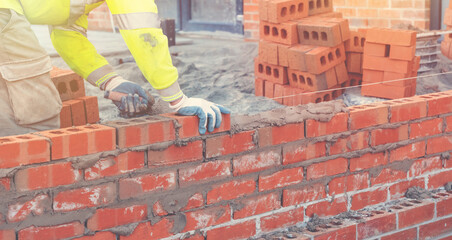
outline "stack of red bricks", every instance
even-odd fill
[[[290,106],[332,100],[343,94],[341,90],[333,90],[349,85],[349,79],[345,62],[346,58],[344,44],[350,37],[348,21],[342,18],[341,14],[332,12],[332,0],[260,0],[259,4],[260,20],[260,34],[259,55],[255,60],[255,79],[256,95],[272,98],[282,104]]]
[[[350,82],[351,86],[361,85],[362,81],[363,67],[362,69],[363,55],[366,38],[366,29],[360,29],[357,31],[350,31],[351,36],[349,40],[345,42],[346,60],[347,69],[349,74]]]
[[[51,78],[57,89],[63,102],[63,107],[60,113],[60,127],[65,128],[74,126],[78,126],[97,123],[99,120],[98,98],[94,96],[86,96],[85,94],[84,79],[70,70],[64,70],[54,67],[51,72]]]
[[[452,59],[452,53],[451,49],[452,43],[452,34],[446,34],[445,36],[444,34],[444,39],[441,44],[441,50],[442,54],[450,59]],[[452,28],[452,1],[451,1],[448,8],[445,10],[444,23],[446,25],[448,30],[451,30]]]
[[[416,95],[416,82],[417,72],[420,66],[420,57],[415,57],[416,45],[416,31],[384,29],[374,28],[367,30],[366,41],[364,48],[363,69],[363,78],[362,95],[367,96],[391,99],[410,97]]]

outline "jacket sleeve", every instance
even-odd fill
[[[83,15],[74,24],[67,26],[55,26],[51,27],[51,39],[55,48],[59,54],[69,66],[71,69],[80,75],[90,83],[103,89],[102,84],[113,77],[117,75],[104,57],[97,53],[96,49],[86,37],[87,21],[87,16]]]
[[[164,101],[173,101],[181,98],[183,94],[177,82],[178,76],[177,69],[173,66],[169,50],[167,37],[163,33],[160,27],[160,21],[158,15],[157,7],[153,0],[106,0],[109,8],[119,28],[120,32],[142,73],[154,88],[158,90],[160,95]]]

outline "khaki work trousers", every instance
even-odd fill
[[[45,50],[41,47],[26,18],[12,10],[0,8],[0,136],[18,135],[32,132],[59,128],[59,114],[62,105],[59,94],[51,80],[50,76],[51,64],[50,59]]]

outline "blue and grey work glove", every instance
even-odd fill
[[[189,98],[183,95],[182,99],[176,105],[169,106],[174,110],[180,115],[189,116],[198,116],[199,120],[199,134],[206,134],[206,127],[209,132],[213,132],[214,128],[218,128],[221,126],[222,118],[222,114],[231,114],[230,110],[222,106],[208,101],[203,99],[197,98]]]
[[[126,80],[119,76],[117,76],[109,81],[105,87],[105,93],[104,97],[112,100],[114,104],[118,107],[121,117],[134,117],[144,115],[148,109],[149,100],[150,102],[149,96],[143,88],[137,84],[130,81]]]

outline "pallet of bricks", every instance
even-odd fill
[[[452,59],[452,48],[451,50],[452,44],[452,33],[450,34],[448,34],[444,35],[444,39],[441,44],[441,51],[443,55],[450,59]],[[450,1],[449,6],[445,11],[444,19],[443,23],[447,26],[447,30],[452,30],[452,1]]]
[[[280,103],[289,106],[326,101],[339,97],[344,91],[339,88],[349,86],[349,79],[345,62],[346,58],[344,42],[348,41],[350,37],[348,21],[339,13],[333,12],[332,0],[259,0],[260,32],[259,55],[255,60],[255,95],[274,99]]]
[[[60,127],[64,128],[89,124],[93,124],[99,122],[99,115],[98,100],[96,96],[86,96],[85,94],[84,79],[70,70],[63,70],[55,67],[50,71],[51,78],[57,89],[60,95],[63,105],[60,115]]]
[[[378,28],[372,28],[367,30],[363,56],[363,81],[361,91],[361,95],[389,99],[394,99],[414,96],[416,93],[416,87],[417,73],[420,66],[420,56],[415,56],[416,48],[416,32],[407,30],[384,29]]]
[[[357,31],[350,31],[350,39],[345,42],[346,60],[346,64],[349,75],[350,82],[350,86],[359,86],[362,84],[363,64],[363,55],[366,38],[366,29],[360,29]]]

